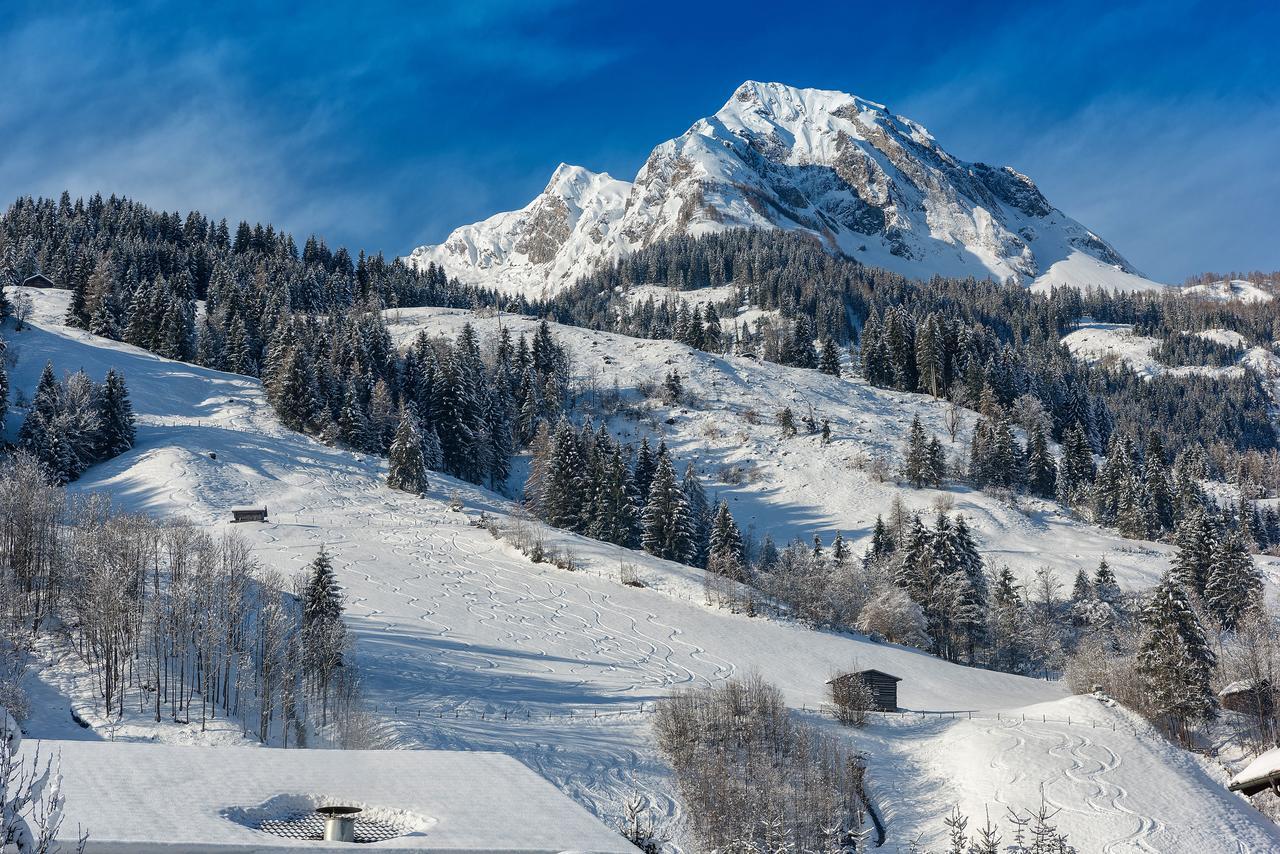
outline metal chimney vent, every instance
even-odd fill
[[[409,829],[390,822],[357,815],[362,811],[354,807],[322,807],[317,809],[287,813],[277,818],[260,820],[254,824],[259,831],[290,839],[339,841],[355,843],[370,843],[388,840],[405,835]]]
[[[361,808],[346,806],[328,806],[319,808],[315,811],[324,819],[323,841],[355,842],[355,816],[361,812]]]

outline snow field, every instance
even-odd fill
[[[638,791],[678,826],[681,808],[649,732],[646,706],[675,687],[707,685],[755,671],[779,686],[792,706],[813,708],[825,699],[825,680],[841,669],[872,666],[901,676],[900,701],[907,708],[1005,714],[1028,708],[1062,719],[1090,700],[1067,698],[1058,684],[952,665],[914,650],[708,608],[701,600],[698,571],[561,533],[553,541],[577,551],[584,572],[533,564],[469,520],[480,512],[509,520],[515,505],[480,488],[435,474],[426,499],[385,489],[385,462],[334,449],[279,427],[254,380],[172,362],[56,325],[58,295],[43,295],[37,327],[8,337],[19,355],[12,386],[30,392],[47,357],[61,370],[82,367],[97,378],[110,366],[125,372],[140,421],[136,448],[87,472],[73,489],[109,491],[122,507],[187,516],[215,530],[232,530],[252,540],[258,560],[287,574],[301,569],[322,545],[330,550],[348,598],[347,616],[367,690],[402,747],[498,751],[514,756],[603,819],[617,819],[624,799]],[[894,454],[913,412],[941,433],[942,406],[926,398],[872,390],[859,382],[696,353],[668,342],[641,342],[579,330],[557,329],[572,338],[579,370],[598,365],[627,389],[677,366],[705,408],[656,412],[677,419],[669,439],[681,460],[696,450],[706,465],[760,460],[761,474],[751,486],[725,490],[745,524],[778,515],[776,533],[842,530],[857,538],[895,493],[922,510],[937,493],[900,491],[846,465],[856,450]],[[1101,776],[1127,796],[1090,795],[1090,772],[1058,737],[1021,734],[1027,747],[1009,750],[1007,733],[980,718],[881,724],[847,736],[868,753],[873,792],[888,816],[892,845],[917,834],[939,841],[942,818],[955,802],[977,815],[985,803],[1038,803],[1037,781],[1064,804],[1083,804],[1063,829],[1122,847],[1137,838],[1158,851],[1167,839],[1192,839],[1201,851],[1229,851],[1194,828],[1206,824],[1221,839],[1261,840],[1259,851],[1280,847],[1280,838],[1240,799],[1218,797],[1218,784],[1183,763],[1174,748],[1129,762],[1139,736],[1120,727],[1105,745],[1126,760]],[[1152,576],[1161,553],[1059,517],[1049,504],[1022,514],[986,496],[948,492],[977,526],[989,560],[1018,559],[1022,568],[1055,559],[1064,568],[1104,553],[1132,585]],[[838,441],[825,448],[809,438],[778,441],[772,427],[742,422],[739,408],[760,399],[779,402],[811,399],[833,424]],[[420,327],[451,334],[467,315],[414,309],[414,323],[392,326],[405,341]],[[250,503],[269,506],[271,523],[229,526],[229,508]],[[1129,802],[1152,778],[1171,779],[1183,796]],[[83,689],[53,679],[40,701],[52,709]],[[635,564],[647,588],[624,587],[616,578],[622,562]],[[446,509],[455,490],[464,501],[464,514]],[[483,339],[497,320],[473,318]],[[1133,812],[1152,816],[1151,826],[1135,829]],[[1187,808],[1193,795],[1214,806],[1208,811]]]

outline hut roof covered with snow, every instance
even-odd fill
[[[1280,748],[1273,748],[1257,757],[1230,781],[1229,788],[1233,791],[1239,791],[1249,796],[1265,790],[1275,788],[1280,791]]]
[[[45,742],[40,745],[41,755],[60,755],[66,804],[62,835],[73,844],[78,827],[89,833],[89,854],[125,852],[242,852],[301,847],[313,852],[359,851],[362,847],[346,843],[299,840],[313,838],[297,834],[318,807],[339,804],[363,808],[355,823],[358,840],[364,823],[382,839],[370,849],[382,852],[460,852],[497,851],[534,854],[568,851],[635,852],[630,843],[511,756],[488,752],[290,750],[100,742]]]

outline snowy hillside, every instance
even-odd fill
[[[125,372],[140,420],[136,448],[85,473],[73,489],[107,491],[121,507],[184,515],[213,530],[232,530],[251,539],[259,560],[289,573],[304,566],[324,543],[333,554],[348,599],[347,616],[370,698],[393,727],[400,746],[499,751],[515,756],[600,816],[616,820],[624,798],[640,790],[658,810],[678,819],[681,809],[649,731],[649,704],[677,686],[708,684],[755,671],[781,687],[791,705],[811,708],[825,699],[825,679],[855,663],[900,675],[900,704],[918,710],[964,710],[955,717],[897,717],[846,735],[868,754],[870,792],[887,819],[891,849],[920,833],[940,842],[940,817],[957,802],[977,816],[984,805],[1033,802],[1042,780],[1051,803],[1065,807],[1058,823],[1088,850],[1265,851],[1280,845],[1280,834],[1242,799],[1223,794],[1221,780],[1163,742],[1133,730],[1126,716],[1089,698],[1066,698],[1060,684],[952,665],[915,650],[709,608],[700,597],[697,570],[563,534],[583,565],[577,573],[533,563],[468,520],[480,513],[509,518],[513,504],[479,488],[435,474],[425,499],[384,488],[385,462],[334,449],[280,427],[257,381],[175,362],[59,325],[67,294],[37,291],[35,327],[6,335],[17,357],[12,386],[29,397],[44,360],[99,376],[110,366]],[[862,523],[895,492],[845,464],[860,449],[891,453],[913,411],[938,427],[939,404],[816,375],[795,378],[778,367],[691,353],[677,345],[560,329],[572,342],[580,371],[610,366],[625,385],[678,363],[706,407],[656,415],[675,418],[671,437],[680,454],[705,453],[707,461],[767,460],[754,488],[731,491],[746,518],[795,504],[779,525],[797,531]],[[1105,551],[1131,582],[1151,578],[1160,560],[1132,543],[1056,518],[1051,508],[1035,506],[1025,518],[981,496],[960,494],[956,506],[979,521],[985,545],[999,531],[1002,548],[988,557],[1030,566],[1047,559],[1066,568],[1074,551],[1086,565]],[[838,440],[824,449],[804,438],[781,443],[730,416],[747,386],[785,400],[812,400],[836,425]],[[453,330],[467,317],[460,312],[406,312],[393,331],[406,337],[418,328]],[[269,506],[270,524],[229,526],[229,508],[249,502]],[[618,583],[622,562],[637,564],[645,589]],[[907,492],[904,498],[923,508],[932,494]],[[465,512],[446,508],[456,491]]]
[[[1181,287],[1182,294],[1203,299],[1221,302],[1237,301],[1246,303],[1271,301],[1275,296],[1268,291],[1249,281],[1236,279],[1236,280],[1221,280],[1206,284]]]
[[[1280,402],[1280,357],[1263,346],[1248,347],[1239,357],[1236,364],[1217,367],[1196,365],[1171,367],[1158,362],[1152,352],[1161,344],[1156,338],[1135,334],[1132,325],[1088,322],[1063,337],[1062,341],[1075,356],[1090,362],[1115,361],[1127,365],[1141,376],[1149,378],[1159,375],[1183,376],[1193,374],[1217,376],[1240,376],[1246,368],[1252,369],[1268,382],[1274,399]],[[1194,333],[1198,337],[1231,347],[1243,348],[1246,342],[1243,336],[1231,330],[1211,329]]]
[[[415,249],[408,260],[421,266],[433,260],[462,281],[536,295],[562,288],[591,267],[665,239],[742,227],[776,228],[808,232],[828,250],[916,278],[938,275],[1012,280],[1041,288],[1063,285],[1133,291],[1162,287],[1143,277],[1108,243],[1051,205],[1030,179],[1010,168],[961,161],[944,151],[924,127],[877,104],[845,93],[748,81],[714,115],[697,121],[684,135],[655,147],[631,185],[562,164],[543,193],[524,209],[456,230],[442,244]]]
[[[1007,564],[1024,578],[1047,564],[1068,584],[1079,567],[1093,569],[1104,556],[1126,587],[1144,588],[1156,581],[1167,565],[1167,545],[1133,541],[1072,519],[1058,504],[1022,495],[1016,508],[986,493],[954,485],[949,490],[907,489],[896,482],[904,439],[913,417],[918,414],[927,432],[939,435],[950,457],[962,456],[969,444],[974,414],[964,410],[955,442],[950,441],[945,424],[948,404],[930,396],[879,389],[852,375],[838,378],[745,357],[713,355],[670,341],[647,340],[552,324],[554,336],[571,344],[577,375],[607,393],[615,383],[634,402],[639,386],[657,387],[670,369],[679,370],[689,400],[670,408],[653,399],[639,408],[641,415],[612,417],[609,428],[636,441],[645,435],[665,438],[680,461],[694,462],[710,494],[728,501],[738,522],[759,537],[770,534],[780,543],[820,533],[826,543],[839,531],[860,551],[872,532],[877,514],[888,515],[894,498],[931,519],[940,500],[970,520],[989,565]],[[431,335],[454,336],[464,323],[471,322],[483,340],[496,332],[499,320],[453,309],[421,308],[385,312],[392,335],[403,345],[424,329]],[[816,418],[830,419],[834,441],[824,446],[818,436],[781,437],[774,410],[789,405],[800,418],[812,404]],[[513,334],[533,332],[535,320],[502,315]],[[1280,579],[1280,563],[1261,557],[1260,565]],[[889,479],[882,483],[875,473],[875,460],[883,461]]]

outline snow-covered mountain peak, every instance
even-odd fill
[[[521,210],[500,213],[478,223],[456,229],[440,244],[418,247],[407,260],[419,268],[433,262],[464,282],[509,290],[538,291],[550,283],[569,282],[590,271],[592,263],[603,254],[601,247],[608,241],[614,224],[621,215],[631,184],[582,167],[561,163],[554,171],[544,190]]]
[[[715,114],[696,121],[687,132],[654,148],[631,184],[562,163],[543,192],[526,208],[457,230],[443,244],[414,251],[411,262],[435,261],[462,281],[542,294],[571,284],[577,277],[628,253],[666,239],[742,227],[796,230],[813,235],[827,250],[919,279],[935,275],[989,277],[1045,288],[1061,285],[1131,291],[1161,287],[1138,273],[1110,244],[1053,206],[1029,177],[1013,169],[963,161],[945,151],[926,128],[878,103],[837,91],[747,80]]]

